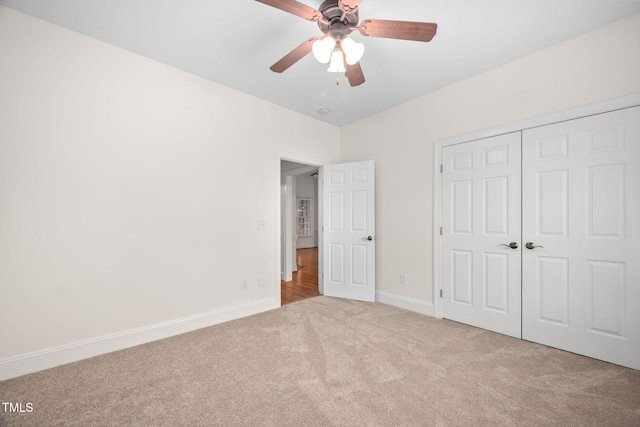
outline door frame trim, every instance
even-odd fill
[[[442,175],[439,168],[442,163],[442,149],[447,146],[454,145],[504,134],[522,131],[529,129],[617,110],[633,107],[640,105],[640,91],[632,94],[602,101],[552,113],[521,120],[508,124],[443,139],[434,141],[433,148],[433,258],[433,296],[434,314],[436,318],[442,318],[442,300],[439,296],[442,286],[442,236],[440,236],[440,229],[442,222]]]

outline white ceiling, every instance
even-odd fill
[[[305,40],[322,34],[316,24],[252,0],[0,0],[1,4],[203,77],[301,113],[338,126],[347,124],[615,21],[640,11],[640,0],[455,0],[362,0],[359,19],[388,19],[433,22],[438,24],[438,33],[430,43],[364,37],[355,31],[351,37],[367,46],[361,64],[366,80],[363,85],[352,89],[344,77],[338,87],[335,83],[335,76],[325,71],[327,66],[317,62],[310,54],[281,75],[268,70],[271,65]],[[317,9],[323,0],[305,0],[305,4]],[[318,113],[323,107],[331,111],[325,115]]]

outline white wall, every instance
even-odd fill
[[[376,276],[378,293],[387,299],[390,293],[396,302],[400,299],[428,312],[432,302],[433,142],[444,138],[480,130],[640,91],[640,13],[626,19],[513,62],[342,128],[342,161],[372,159],[376,161],[377,201],[376,222],[377,267]],[[400,274],[408,274],[408,286],[399,285]]]
[[[186,319],[201,324],[279,306],[279,270],[276,249],[276,208],[280,207],[276,155],[321,164],[339,161],[339,129],[145,58],[0,6],[0,295],[0,369],[8,370],[38,352],[74,347],[73,343],[87,344],[103,337],[115,339],[132,331],[143,335],[145,329]],[[266,220],[267,231],[257,231],[257,220]],[[249,280],[249,290],[241,291],[240,280]],[[257,287],[258,276],[265,279],[265,287]]]

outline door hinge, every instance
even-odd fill
[[[443,173],[443,164],[441,164],[440,167],[440,173]]]
[[[444,290],[440,289],[440,298],[444,297],[443,296],[443,291]]]
[[[441,237],[443,234],[443,227],[440,227],[440,231],[439,229],[440,233]]]

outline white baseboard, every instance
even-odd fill
[[[377,302],[408,310],[429,316],[435,317],[434,304],[394,294],[378,291],[376,291],[376,302]]]
[[[281,305],[273,298],[267,299],[212,311],[122,332],[80,341],[0,360],[0,381],[39,371],[61,365],[100,355],[154,341],[255,314],[277,308]]]
[[[296,247],[296,249],[304,249],[317,248],[318,246],[317,244],[311,243],[309,244],[298,244]]]

